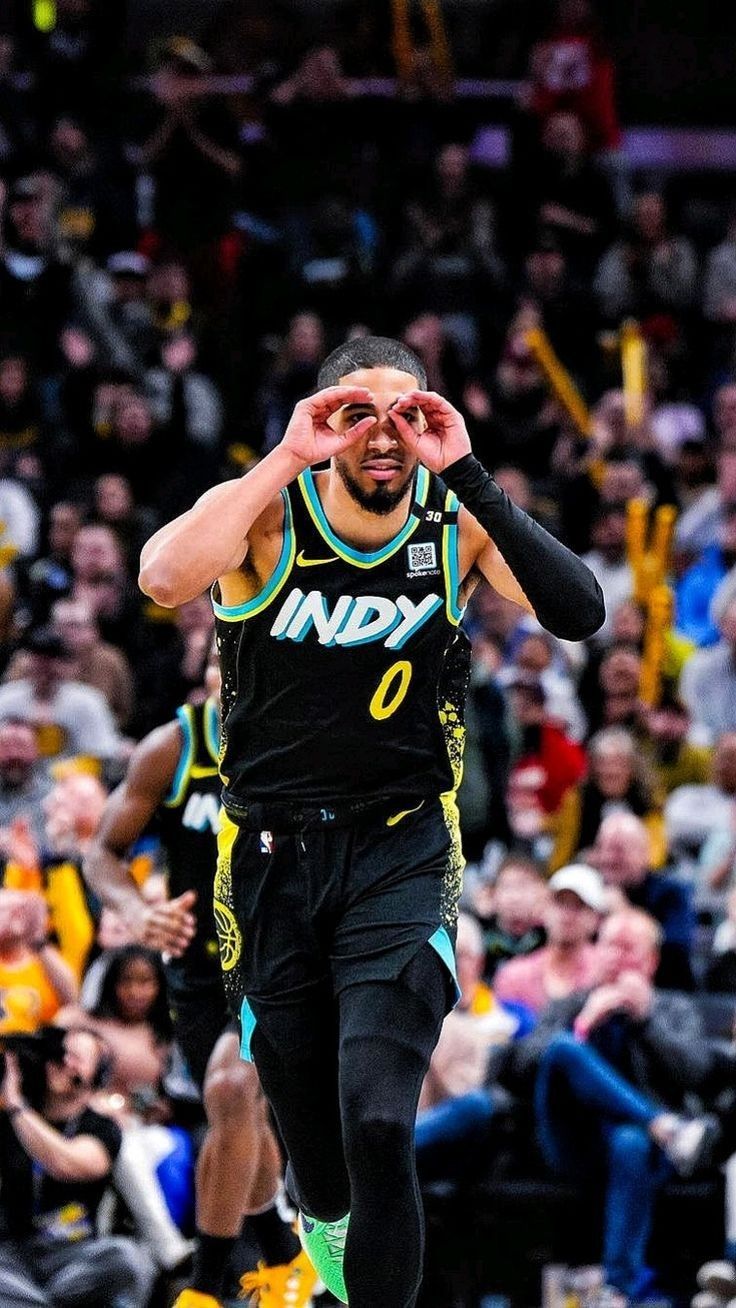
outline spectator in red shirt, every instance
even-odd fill
[[[621,133],[615,102],[615,73],[613,63],[604,48],[596,27],[589,0],[559,0],[551,29],[545,37],[534,45],[530,58],[530,76],[531,80],[530,109],[543,122],[552,114],[561,110],[569,110],[576,114],[585,126],[595,150],[617,150],[621,143]]]
[[[545,692],[539,680],[522,674],[511,683],[509,690],[512,712],[521,734],[519,753],[510,773],[508,788],[508,800],[510,823],[516,834],[522,837],[534,837],[547,827],[550,817],[557,812],[567,791],[580,781],[586,770],[586,757],[583,748],[567,736],[563,728],[552,719],[547,709]]]

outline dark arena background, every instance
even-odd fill
[[[606,595],[606,625],[582,645],[558,640],[483,582],[462,619],[473,653],[460,817],[467,866],[456,952],[462,1000],[446,1022],[422,1094],[417,1125],[418,1172],[428,1228],[420,1308],[624,1308],[625,1304],[716,1308],[736,1299],[736,603],[736,6],[717,0],[140,0],[1,0],[0,30],[0,1038],[32,1035],[64,1010],[109,1038],[126,1074],[95,1088],[141,1157],[133,1189],[108,1175],[99,1231],[128,1239],[152,1269],[144,1302],[110,1280],[100,1305],[170,1308],[186,1280],[194,1233],[194,1176],[205,1116],[199,1094],[170,1028],[159,954],[144,956],[144,1000],[99,999],[136,931],[88,888],[81,870],[109,792],[124,779],[133,746],[187,703],[198,707],[214,622],[208,594],[164,609],[137,588],[142,544],[211,486],[246,472],[280,442],[296,402],[315,391],[320,361],[347,337],[401,338],[423,361],[429,383],[464,414],[475,453],[513,500],[586,561]],[[4,1072],[0,1110],[0,1307],[94,1302],[17,1286],[10,1256],[38,1265],[36,1216],[18,1226],[17,1097]],[[133,877],[150,903],[167,895],[160,829],[152,823],[131,849]],[[246,1227],[227,1304],[260,1256]],[[298,1303],[270,1288],[248,1300],[272,1308]],[[77,1211],[60,1200],[53,1213],[67,1233]],[[215,808],[212,795],[191,820],[203,830]]]

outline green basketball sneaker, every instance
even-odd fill
[[[324,1222],[300,1213],[298,1220],[298,1233],[302,1244],[317,1274],[329,1291],[344,1303],[347,1303],[347,1293],[344,1279],[343,1262],[349,1219],[349,1213],[337,1221]]]

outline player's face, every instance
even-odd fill
[[[371,405],[347,405],[332,418],[330,424],[336,431],[346,432],[361,419],[369,415],[375,416],[376,422],[359,441],[334,459],[335,468],[352,498],[363,508],[381,515],[389,514],[401,501],[407,492],[417,465],[417,459],[403,444],[390,417],[391,408],[401,394],[417,388],[419,383],[413,375],[391,368],[359,369],[340,380],[340,384],[368,387],[374,398]],[[403,416],[420,428],[424,420],[419,410],[407,410]]]

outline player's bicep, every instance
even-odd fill
[[[517,604],[530,614],[534,614],[534,609],[522,588],[509,568],[495,544],[488,537],[475,562],[475,567],[496,591],[505,598]]]
[[[461,506],[459,520],[460,573],[468,594],[473,592],[474,578],[481,576],[503,597],[517,604],[526,611],[533,614],[533,607],[494,543],[472,514]]]

